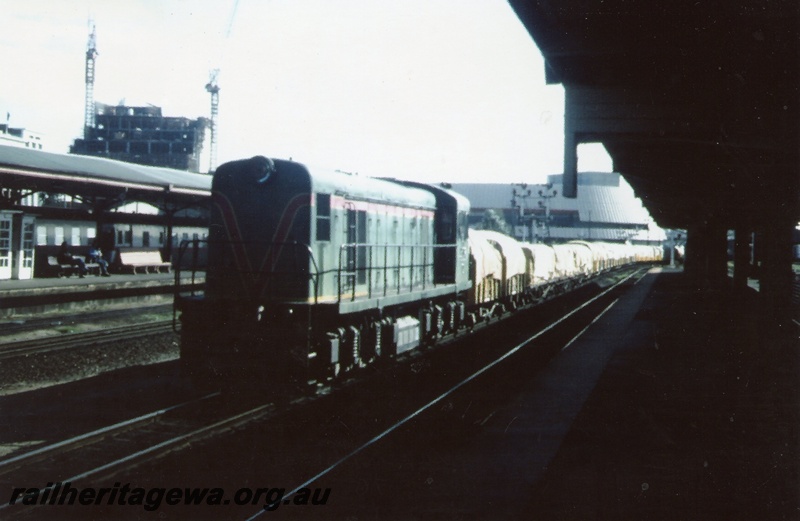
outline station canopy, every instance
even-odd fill
[[[776,221],[793,227],[799,217],[798,184],[800,104],[798,100],[800,49],[798,42],[799,3],[795,0],[706,2],[694,0],[651,2],[640,0],[508,0],[545,59],[545,82],[564,86],[565,195],[573,198],[580,189],[577,185],[577,146],[581,143],[602,143],[613,160],[614,169],[626,178],[661,227],[684,228],[719,223],[728,227],[774,229]]]
[[[63,194],[86,199],[114,201],[120,204],[135,201],[148,203],[161,208],[167,205],[187,207],[205,203],[211,196],[211,176],[172,169],[146,166],[95,157],[53,153],[19,147],[0,145],[0,187],[3,191],[3,204],[8,204],[11,192],[35,193],[39,192]]]

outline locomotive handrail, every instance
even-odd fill
[[[435,268],[435,250],[455,248],[455,244],[439,245],[435,244],[421,245],[354,243],[340,245],[338,265],[322,272],[310,245],[296,241],[281,242],[193,239],[181,241],[178,251],[175,274],[175,298],[173,308],[173,323],[177,324],[177,306],[183,291],[181,276],[185,270],[183,265],[189,250],[192,250],[191,259],[187,264],[191,274],[191,297],[196,296],[195,284],[199,261],[199,253],[203,246],[223,246],[223,256],[232,255],[231,247],[259,244],[274,252],[285,246],[291,246],[292,253],[284,252],[279,255],[297,255],[301,251],[308,256],[307,272],[276,270],[275,265],[256,267],[250,266],[246,269],[230,266],[229,271],[241,274],[250,273],[263,283],[282,275],[300,276],[313,284],[313,304],[319,304],[321,277],[327,274],[337,274],[337,288],[336,302],[340,303],[344,300],[354,301],[360,298],[373,298],[377,293],[383,296],[427,289],[433,284],[434,274],[428,272]],[[305,264],[296,258],[294,266]],[[363,295],[357,294],[360,287]],[[375,275],[382,272],[382,277]]]
[[[191,240],[182,240],[179,245],[178,254],[175,264],[175,284],[174,282],[175,294],[173,300],[173,311],[172,324],[173,330],[177,330],[177,306],[181,293],[181,271],[183,256],[190,244],[193,248],[193,252],[191,264],[191,277],[190,296],[195,297],[196,276],[198,257],[199,246],[200,242],[208,244],[208,240],[204,239],[193,239]]]
[[[336,269],[338,290],[336,299],[340,304],[343,298],[354,301],[358,298],[357,287],[366,285],[366,298],[373,298],[375,290],[382,291],[382,296],[388,296],[390,289],[389,277],[390,269],[395,278],[392,290],[399,294],[407,287],[409,291],[428,288],[434,277],[429,277],[428,270],[434,268],[434,259],[433,250],[447,248],[455,248],[455,244],[438,245],[434,244],[420,245],[353,243],[352,243],[340,245],[338,265]],[[358,261],[354,260],[352,267],[348,267],[348,253],[357,252],[359,248],[367,249],[367,265],[358,265]],[[383,272],[381,286],[374,287],[373,282],[380,279],[373,279],[373,272],[379,270]],[[380,258],[380,254],[374,254],[383,250],[383,265],[374,266],[374,261]],[[357,278],[359,273],[366,273],[366,281],[359,284]],[[398,262],[389,265],[389,251]],[[422,249],[421,261],[417,261],[418,254],[414,251]],[[408,282],[404,285],[402,274],[408,274]],[[415,270],[421,270],[421,276],[415,276]],[[357,259],[358,255],[350,255],[353,259]],[[408,262],[403,261],[407,258]]]
[[[192,287],[192,297],[194,294],[195,275],[197,270],[197,266],[199,246],[200,243],[208,243],[208,239],[193,239],[191,240],[182,240],[179,246],[178,257],[176,261],[176,266],[175,270],[176,282],[175,286],[177,291],[181,279],[180,275],[182,264],[183,256],[190,244],[192,247],[191,275]]]
[[[314,272],[312,276],[310,273],[310,277],[314,286],[314,304],[318,304],[318,293],[319,289],[318,287],[319,269],[317,263],[310,245],[297,242],[298,241],[292,241],[296,245],[300,245],[304,246],[308,252],[309,258],[314,268]]]

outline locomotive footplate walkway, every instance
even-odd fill
[[[397,440],[370,448],[368,457],[341,466],[321,480],[338,494],[337,507],[330,505],[326,514],[373,512],[410,518],[517,519],[554,520],[795,519],[798,514],[798,375],[796,342],[767,342],[751,317],[756,294],[734,296],[728,289],[699,291],[687,283],[684,273],[655,267],[542,370],[528,378],[512,398],[494,409],[465,439],[453,436],[453,419],[463,415],[415,419],[414,431]]]

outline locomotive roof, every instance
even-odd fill
[[[461,194],[452,190],[449,186],[428,184],[414,181],[408,181],[391,178],[387,178],[388,180],[405,186],[423,189],[431,193],[436,197],[437,203],[441,200],[452,200],[460,212],[470,212],[471,204],[468,198]]]
[[[401,202],[407,205],[424,208],[435,209],[436,205],[436,200],[433,194],[426,190],[408,187],[390,181],[333,170],[303,165],[309,173],[312,189],[316,192],[328,193],[342,195],[380,202]]]

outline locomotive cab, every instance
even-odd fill
[[[463,196],[444,187],[406,181],[396,181],[405,186],[419,188],[430,192],[436,198],[435,231],[435,244],[439,247],[435,250],[434,265],[434,281],[438,284],[460,284],[469,280],[468,216],[470,208],[469,200]]]

